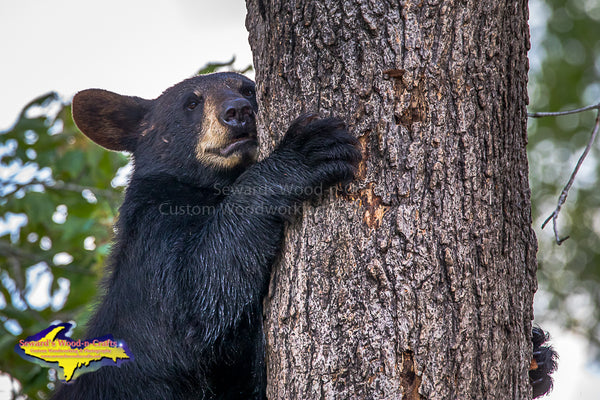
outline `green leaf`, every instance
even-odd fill
[[[59,158],[56,164],[56,171],[58,175],[57,178],[60,179],[71,179],[76,178],[82,173],[85,163],[85,155],[81,150],[77,150],[73,149],[66,152],[63,156]]]

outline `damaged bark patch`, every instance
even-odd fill
[[[413,352],[411,351],[404,351],[402,354],[401,386],[403,395],[402,398],[408,400],[420,400],[424,398],[419,393],[419,388],[421,384],[421,377],[415,373],[415,366]]]
[[[388,69],[390,70],[383,71],[384,76],[394,79],[402,79],[403,75],[404,77],[405,70],[401,69]]]
[[[425,94],[427,90],[425,84],[423,75],[411,79],[407,73],[403,70],[388,70],[383,72],[390,78],[394,80],[395,104],[394,119],[397,125],[401,125],[410,128],[413,123],[425,121],[428,112],[428,108]]]
[[[390,207],[383,204],[382,198],[374,193],[374,182],[369,182],[366,188],[362,189],[357,192],[350,195],[351,200],[356,200],[359,202],[359,206],[365,209],[363,220],[369,228],[376,229],[381,225],[384,216]]]
[[[366,179],[367,169],[366,164],[369,156],[368,143],[369,135],[370,134],[366,133],[358,137],[359,145],[362,157],[362,158],[358,165],[358,169],[356,175],[356,179],[361,180]]]

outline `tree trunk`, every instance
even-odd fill
[[[355,185],[348,194],[338,192],[319,205],[306,205],[303,217],[288,228],[282,258],[274,268],[271,289],[265,302],[269,399],[530,399],[527,373],[531,354],[530,334],[536,265],[536,241],[531,225],[526,149],[527,53],[529,43],[526,0],[467,2],[428,0],[391,2],[370,0],[247,0],[250,43],[253,51],[259,102],[259,137],[265,154],[272,149],[292,119],[305,110],[343,117],[360,142],[364,156]]]

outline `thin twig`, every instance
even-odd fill
[[[33,263],[45,262],[51,268],[60,268],[63,270],[79,274],[88,275],[95,275],[92,271],[72,265],[64,266],[55,266],[53,259],[50,255],[46,256],[32,253],[21,249],[4,240],[0,240],[0,256],[13,257]]]
[[[3,186],[11,185],[15,187],[11,192],[4,195],[5,197],[14,193],[21,189],[28,188],[39,184],[48,190],[81,192],[86,189],[89,190],[96,195],[102,196],[111,200],[119,200],[121,195],[119,191],[115,190],[98,188],[96,187],[86,186],[73,183],[67,183],[60,181],[49,181],[51,180],[42,181],[35,178],[26,183],[17,183],[9,181],[0,181]]]
[[[560,116],[583,112],[589,110],[596,109],[600,110],[600,103],[596,103],[598,104],[588,106],[581,108],[577,109],[558,112],[543,112],[527,113],[527,116],[531,118],[535,118],[551,116]]]
[[[119,200],[121,195],[119,191],[115,190],[105,189],[95,187],[87,186],[71,183],[66,183],[58,181],[53,183],[52,185],[48,185],[45,187],[49,189],[60,190],[65,190],[70,191],[81,192],[86,189],[97,195],[103,196],[115,200]]]
[[[551,219],[553,222],[553,228],[556,242],[559,246],[570,237],[568,236],[560,240],[557,227],[557,218],[561,208],[565,202],[569,191],[582,164],[590,150],[594,142],[600,127],[600,103],[596,105],[584,108],[567,112],[566,113],[570,114],[574,112],[580,112],[592,109],[598,109],[595,124],[589,140],[572,173],[568,182],[561,193],[558,200],[557,206],[553,212],[544,222],[541,227],[543,230]],[[537,114],[557,115],[565,115],[567,114],[549,113],[539,113]],[[539,116],[547,116],[545,115],[536,115]]]

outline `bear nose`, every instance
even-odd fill
[[[240,126],[245,124],[248,120],[254,116],[254,111],[249,101],[245,99],[241,98],[237,98],[228,100],[223,103],[223,111],[221,114],[221,120],[224,124],[232,126]]]

